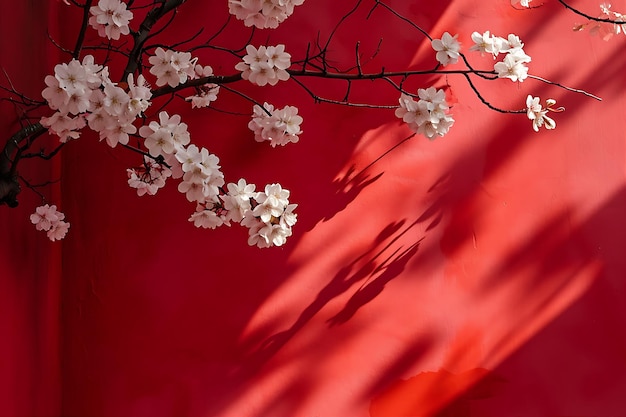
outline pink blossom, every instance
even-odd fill
[[[45,204],[36,208],[35,213],[31,214],[30,219],[35,226],[36,230],[42,231],[46,231],[48,238],[52,241],[59,240],[65,237],[70,226],[70,224],[64,221],[65,215],[61,212],[57,211],[56,205]]]

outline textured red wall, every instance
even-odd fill
[[[534,133],[525,115],[504,115],[486,109],[460,75],[446,77],[458,101],[452,111],[457,122],[446,137],[431,142],[421,136],[404,141],[410,133],[389,110],[366,110],[317,104],[292,82],[261,90],[243,84],[241,91],[279,106],[297,105],[304,119],[302,141],[276,150],[253,140],[245,117],[204,110],[189,113],[186,105],[175,104],[169,113],[181,112],[195,142],[220,156],[227,182],[243,177],[259,186],[277,181],[290,190],[300,218],[286,247],[261,250],[246,246],[247,231],[237,225],[214,231],[197,230],[186,220],[194,208],[171,185],[153,197],[138,198],[126,183],[125,168],[138,164],[136,155],[121,149],[112,150],[87,135],[64,149],[61,166],[29,167],[33,177],[62,175],[62,186],[51,192],[73,226],[62,245],[50,243],[27,222],[37,200],[24,191],[20,209],[0,208],[2,278],[0,328],[2,340],[1,415],[274,417],[521,416],[612,416],[626,414],[626,335],[626,261],[621,252],[626,245],[625,126],[623,36],[607,42],[570,28],[583,21],[552,0],[533,10],[515,11],[507,0],[388,3],[437,37],[445,31],[456,33],[467,50],[472,31],[519,34],[532,58],[530,72],[603,97],[602,102],[533,80],[518,85],[505,80],[477,83],[488,100],[503,108],[524,109],[526,94],[556,98],[567,110],[555,116],[557,130]],[[26,2],[14,6],[16,19],[2,15],[2,65],[29,94],[37,96],[59,55],[45,38],[45,27],[69,45],[76,31],[62,3],[50,2],[45,13]],[[351,59],[357,39],[364,54],[372,53],[382,37],[381,53],[368,65],[373,69],[434,66],[433,52],[418,32],[380,8],[365,22],[366,6],[341,28],[331,52],[344,61]],[[354,2],[308,1],[275,32],[257,32],[256,43],[285,43],[293,55],[321,32],[324,37]],[[227,2],[187,2],[165,36],[176,40],[192,34],[201,22],[224,22]],[[354,85],[355,101],[372,96],[393,105],[398,95],[386,83]],[[248,113],[248,106],[240,97],[221,91],[216,107]],[[238,25],[218,39],[225,46],[242,46],[249,33]],[[217,73],[230,73],[233,67],[213,65],[214,52],[200,51],[201,62],[212,65]],[[409,87],[443,86],[447,80],[429,77],[410,82]],[[319,93],[342,95],[346,84],[314,85]],[[492,59],[469,55],[475,66],[491,67]],[[596,15],[595,2],[576,2],[577,6]],[[12,123],[12,113],[2,112],[2,129]],[[19,23],[33,19],[39,23],[28,28]],[[626,10],[623,0],[613,8]]]
[[[52,244],[37,233],[32,233],[28,218],[40,201],[36,194],[26,190],[21,196],[19,208],[9,209],[5,205],[0,208],[0,416],[30,416],[59,415],[61,404],[61,347],[59,322],[61,273],[61,246]],[[14,2],[10,5],[4,5],[0,18],[0,66],[4,72],[0,85],[7,88],[12,82],[18,91],[39,100],[41,82],[59,56],[46,40],[46,29],[59,40],[63,38],[57,23],[57,17],[52,2]],[[59,178],[60,161],[37,165],[26,161],[23,176],[34,185]],[[3,99],[0,103],[0,128],[2,143],[18,130],[17,116],[21,114],[18,107]],[[54,200],[61,198],[57,185],[46,188],[47,195]]]

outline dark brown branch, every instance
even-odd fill
[[[21,157],[22,159],[31,158],[40,158],[45,160],[49,160],[53,158],[67,143],[68,142],[62,142],[62,143],[49,153],[46,154],[42,149],[39,153],[34,153],[22,154]]]
[[[315,103],[326,103],[345,106],[350,107],[369,108],[384,109],[394,109],[398,107],[397,105],[379,105],[367,103],[357,103],[340,100],[335,100],[323,97],[316,94],[301,81],[294,77],[293,80],[295,82],[307,92],[307,94],[311,96]]]
[[[126,80],[129,74],[133,73],[139,69],[144,44],[149,37],[152,27],[164,16],[171,11],[183,4],[187,0],[164,0],[160,6],[149,11],[144,20],[141,24],[138,32],[133,33],[134,45],[130,53],[130,58],[124,71],[123,80]]]
[[[0,204],[6,204],[10,207],[15,207],[18,205],[17,196],[21,191],[16,170],[16,163],[19,158],[17,156],[20,151],[20,144],[29,137],[43,133],[46,129],[39,123],[27,126],[12,136],[7,142],[4,148],[0,154]]]
[[[72,54],[75,59],[79,59],[86,32],[88,26],[89,16],[89,10],[92,4],[92,0],[86,0],[85,4],[82,6],[83,10],[83,15],[81,27],[77,38],[74,50]]]
[[[527,110],[506,110],[496,107],[486,100],[482,95],[474,84],[471,79],[470,74],[466,73],[467,74],[463,74],[467,81],[470,86],[476,95],[483,104],[492,110],[502,113],[514,113],[512,114],[525,113]]]
[[[261,108],[268,116],[272,116],[272,115],[269,110],[264,107],[261,103],[248,96],[247,95],[236,90],[225,86],[220,86],[223,88],[237,95],[238,95],[248,101],[253,103]]]
[[[63,47],[57,42],[56,41],[49,32],[47,32],[47,36],[51,43],[59,50],[64,53],[71,55],[73,55],[73,52],[68,49]]]

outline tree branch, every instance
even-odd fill
[[[138,70],[140,63],[144,44],[149,36],[153,26],[164,16],[171,11],[183,4],[187,0],[164,0],[160,7],[151,10],[146,16],[140,26],[139,31],[133,34],[134,45],[129,55],[130,57],[123,75],[123,80],[126,80],[129,74]]]
[[[587,14],[571,6],[563,0],[556,0],[560,3],[567,9],[578,15],[579,15],[593,21],[609,23],[618,24],[626,24],[626,21],[620,21],[612,19],[596,17]]]

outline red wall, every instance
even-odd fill
[[[452,111],[457,121],[447,136],[431,142],[421,136],[404,141],[410,133],[389,110],[365,110],[316,103],[292,82],[267,89],[239,86],[243,92],[278,106],[297,105],[304,119],[302,141],[276,150],[253,140],[246,118],[207,110],[189,112],[187,104],[174,104],[169,113],[180,112],[196,143],[219,155],[227,182],[243,177],[259,186],[280,181],[298,205],[298,222],[285,247],[262,250],[246,246],[247,231],[237,225],[213,231],[197,230],[186,220],[194,208],[171,184],[155,196],[138,198],[127,186],[125,168],[138,164],[137,156],[122,149],[112,150],[88,134],[64,149],[62,159],[49,165],[25,164],[27,178],[63,180],[45,193],[62,209],[73,226],[63,244],[51,243],[27,221],[38,202],[34,194],[24,190],[19,209],[0,208],[0,245],[1,415],[274,417],[519,416],[612,416],[626,414],[626,335],[626,262],[622,254],[626,241],[624,97],[626,62],[620,57],[625,37],[605,41],[570,29],[583,21],[552,0],[533,10],[514,10],[506,0],[460,0],[423,5],[391,0],[389,4],[433,34],[456,33],[467,50],[472,31],[519,34],[532,58],[530,72],[603,97],[602,102],[530,79],[519,85],[505,80],[477,83],[486,98],[501,108],[524,109],[526,94],[555,98],[567,111],[556,115],[557,130],[534,133],[526,116],[501,114],[486,109],[461,76],[415,79],[406,86],[413,88],[449,83],[457,101]],[[35,6],[25,1],[0,18],[1,64],[19,88],[37,98],[56,61],[68,59],[50,45],[45,31],[70,46],[77,30],[62,2]],[[366,22],[367,6],[339,30],[329,52],[340,62],[351,62],[356,39],[367,56],[383,38],[380,54],[368,64],[371,70],[434,67],[433,52],[419,33],[381,8]],[[325,37],[353,2],[308,1],[276,32],[258,31],[255,43],[285,43],[295,59],[319,31]],[[226,1],[220,6],[188,1],[164,37],[178,40],[194,34],[201,23],[222,23],[226,15]],[[386,104],[395,104],[398,94],[384,81],[353,86],[354,101],[374,97]],[[244,45],[248,32],[236,22],[217,42],[228,47]],[[216,107],[248,113],[249,105],[238,96],[222,91]],[[231,62],[218,67],[219,53],[203,50],[197,54],[218,73],[232,73]],[[318,92],[342,97],[345,85],[307,81]],[[14,131],[14,112],[3,102],[2,131]],[[492,58],[469,55],[475,66],[491,67]],[[597,4],[576,5],[595,15]],[[624,1],[613,8],[626,10]]]

